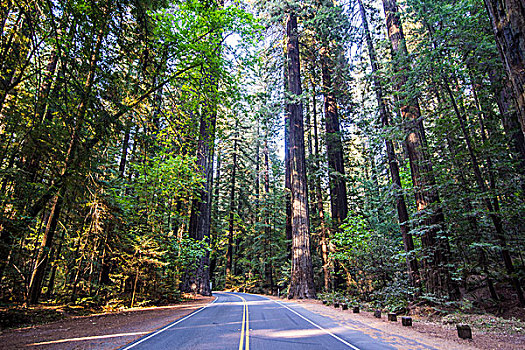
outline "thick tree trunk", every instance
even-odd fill
[[[288,88],[289,93],[294,99],[288,106],[290,118],[289,138],[292,216],[292,264],[291,279],[288,294],[289,298],[315,298],[316,294],[313,278],[313,270],[310,249],[308,199],[306,172],[303,115],[302,103],[297,101],[302,92],[300,72],[299,47],[297,21],[295,13],[289,12],[287,20],[287,42]]]
[[[399,101],[399,106],[402,118],[408,124],[408,133],[405,141],[411,168],[412,179],[415,191],[417,210],[423,217],[422,224],[426,226],[421,238],[422,245],[424,249],[423,274],[427,292],[437,295],[447,295],[452,299],[459,298],[459,292],[451,277],[448,267],[450,249],[447,237],[440,231],[444,229],[444,218],[438,193],[435,187],[435,182],[430,157],[425,151],[425,135],[418,100],[411,96],[410,88],[407,84],[408,78],[405,72],[409,70],[408,53],[402,28],[396,0],[382,0],[385,14],[388,33],[392,46],[397,73],[396,89],[402,94]]]
[[[417,260],[413,253],[414,247],[413,239],[408,224],[409,216],[403,192],[399,169],[393,141],[385,136],[385,143],[389,168],[395,195],[397,213],[405,251],[407,254],[407,263],[411,283],[415,287],[419,287],[419,269]],[[374,88],[379,109],[380,118],[383,128],[388,128],[390,122],[390,118],[384,97],[382,84],[377,75],[379,71],[378,61],[369,28],[368,21],[362,0],[358,0],[362,20],[367,44],[372,71]]]
[[[330,261],[328,257],[329,252],[328,249],[328,237],[329,239],[328,228],[325,219],[323,200],[320,174],[314,177],[315,201],[319,218],[320,230],[321,235],[320,239],[321,247],[321,255],[322,261],[324,289],[327,293],[330,289],[330,283],[331,279],[330,272]],[[314,139],[315,171],[317,174],[320,170],[320,156],[321,158],[319,143],[319,138],[317,114],[317,107],[315,85],[313,85],[314,94],[312,103],[313,107],[313,123]]]
[[[348,211],[346,184],[344,177],[345,173],[343,155],[343,151],[336,98],[332,81],[333,70],[329,52],[325,47],[321,52],[322,56],[321,60],[323,84],[325,128],[325,136],[328,162],[332,223],[332,231],[337,232],[341,231],[341,225],[347,217]],[[342,270],[339,261],[334,261],[334,289],[344,288],[345,280],[341,273]]]
[[[501,117],[504,130],[509,143],[509,147],[512,151],[513,157],[516,162],[517,173],[521,176],[521,187],[523,192],[525,193],[525,134],[522,132],[518,114],[516,110],[514,98],[512,96],[512,87],[510,82],[505,78],[502,85],[494,71],[489,71],[489,79],[492,85],[496,86],[496,100]]]
[[[286,218],[285,227],[286,239],[291,242],[292,239],[292,215],[291,192],[291,179],[290,156],[290,110],[289,105],[290,104],[286,103],[284,124],[285,128],[284,134],[285,142],[285,154],[284,158],[285,168],[285,202]],[[289,90],[288,74],[288,67],[285,67],[284,72],[284,76],[285,94],[287,94]],[[288,249],[288,255],[290,259],[292,254],[291,248],[291,244],[290,242]],[[288,100],[288,95],[284,97]]]
[[[197,164],[200,170],[204,183],[203,189],[200,192],[199,198],[192,201],[189,229],[189,237],[198,241],[204,241],[209,240],[211,212],[211,187],[213,168],[213,145],[215,132],[216,116],[216,112],[203,112],[201,116],[200,125],[200,138],[198,143]],[[202,295],[211,295],[211,291],[209,285],[209,257],[207,253],[201,259],[196,269],[186,271],[181,287],[182,292],[187,292],[198,293]]]
[[[502,116],[503,125],[508,138],[510,138],[512,147],[515,151],[519,159],[521,167],[519,171],[522,175],[525,174],[525,137],[523,132],[520,132],[520,126],[515,108],[509,103],[512,99],[510,94],[511,88],[506,84],[498,95],[497,100],[498,107]]]
[[[265,263],[265,275],[267,283],[269,286],[270,294],[273,294],[274,289],[273,270],[272,248],[271,225],[269,214],[272,211],[269,205],[270,195],[270,179],[269,175],[270,171],[269,152],[268,145],[268,133],[266,128],[263,150],[264,156],[264,181],[265,203],[266,210],[264,214],[264,222],[265,228],[264,228],[266,240],[268,241],[268,259]]]
[[[485,4],[490,18],[498,47],[507,73],[509,78],[512,83],[514,97],[517,101],[518,111],[522,132],[525,132],[525,2],[522,0],[485,0]]]

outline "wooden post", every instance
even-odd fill
[[[388,313],[388,321],[395,322],[397,322],[397,315],[394,313]]]
[[[462,339],[472,339],[472,333],[471,329],[469,325],[459,325],[459,324],[455,327],[457,327],[458,337]]]
[[[359,313],[360,311],[360,310],[359,306],[355,306],[354,308],[353,306],[353,313]]]
[[[402,317],[402,325],[408,327],[412,326],[412,318],[410,317]]]
[[[381,318],[381,310],[375,310],[374,315],[374,317],[379,318]]]

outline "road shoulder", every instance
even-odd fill
[[[113,349],[121,347],[171,323],[205,306],[213,301],[216,297],[196,297],[196,299],[186,302],[169,306],[131,309],[122,312],[89,316],[71,318],[52,323],[19,329],[5,330],[0,335],[0,348],[11,349],[25,348],[52,349],[87,349],[91,348],[102,349]]]
[[[463,340],[458,338],[455,328],[425,321],[414,316],[413,327],[402,327],[400,320],[396,323],[387,321],[385,314],[381,319],[374,318],[372,313],[366,312],[355,314],[350,310],[343,310],[323,305],[321,301],[313,300],[286,300],[271,296],[266,296],[271,299],[283,302],[287,305],[298,305],[309,311],[329,318],[339,325],[348,329],[362,332],[373,338],[388,344],[398,349],[407,349],[411,341],[415,341],[426,346],[438,349],[509,349],[525,349],[525,336],[474,332],[472,340]]]

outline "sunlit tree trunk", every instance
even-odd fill
[[[288,77],[288,91],[293,99],[288,105],[289,115],[289,137],[292,217],[292,264],[291,279],[288,294],[289,298],[315,298],[315,290],[313,278],[313,270],[310,250],[308,197],[306,173],[303,114],[303,107],[301,102],[297,100],[302,93],[300,71],[299,48],[297,20],[296,14],[292,10],[287,16],[287,55]]]
[[[321,235],[320,239],[321,249],[321,255],[323,266],[323,281],[325,292],[330,290],[331,273],[330,275],[331,266],[330,265],[328,243],[329,236],[328,227],[326,223],[325,216],[321,183],[321,176],[318,174],[321,169],[320,160],[319,132],[318,125],[317,110],[316,89],[312,81],[313,91],[312,105],[313,115],[313,119],[312,124],[313,128],[314,150],[313,149],[315,160],[314,162],[315,166],[315,171],[317,174],[314,178],[315,198],[315,203],[319,218],[320,227],[319,228]]]
[[[457,287],[453,282],[447,265],[449,260],[450,248],[446,235],[441,231],[445,229],[444,224],[444,218],[438,193],[435,187],[435,182],[430,157],[425,150],[425,133],[418,101],[408,85],[408,79],[406,72],[410,70],[409,58],[396,0],[383,0],[384,9],[388,34],[392,47],[395,61],[396,77],[395,87],[401,95],[398,102],[401,115],[408,126],[405,142],[409,158],[418,214],[425,216],[421,223],[425,225],[424,232],[421,236],[421,242],[424,249],[423,267],[422,276],[424,280],[427,292],[437,295],[448,295],[452,299],[456,299],[460,296]]]

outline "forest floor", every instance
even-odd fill
[[[345,327],[365,332],[373,338],[384,340],[399,338],[406,338],[416,340],[420,343],[440,349],[505,349],[514,350],[525,349],[525,323],[517,320],[508,320],[487,314],[479,315],[455,314],[443,317],[411,316],[413,320],[413,327],[403,327],[399,316],[397,322],[389,322],[385,314],[379,319],[374,317],[372,312],[362,311],[355,315],[351,309],[347,310],[337,309],[332,306],[323,305],[321,301],[315,300],[292,300],[307,310],[329,317]],[[465,323],[472,326],[473,340],[465,340],[458,338],[456,328],[456,323]],[[276,297],[269,297],[273,299],[279,299]]]
[[[65,315],[63,319],[50,323],[15,329],[7,329],[0,332],[0,349],[55,349],[59,350],[72,349],[114,349],[125,345],[178,319],[187,315],[212,301],[215,297],[199,297],[182,303],[166,306],[128,309],[124,311],[83,316]],[[46,313],[40,309],[40,314]]]

